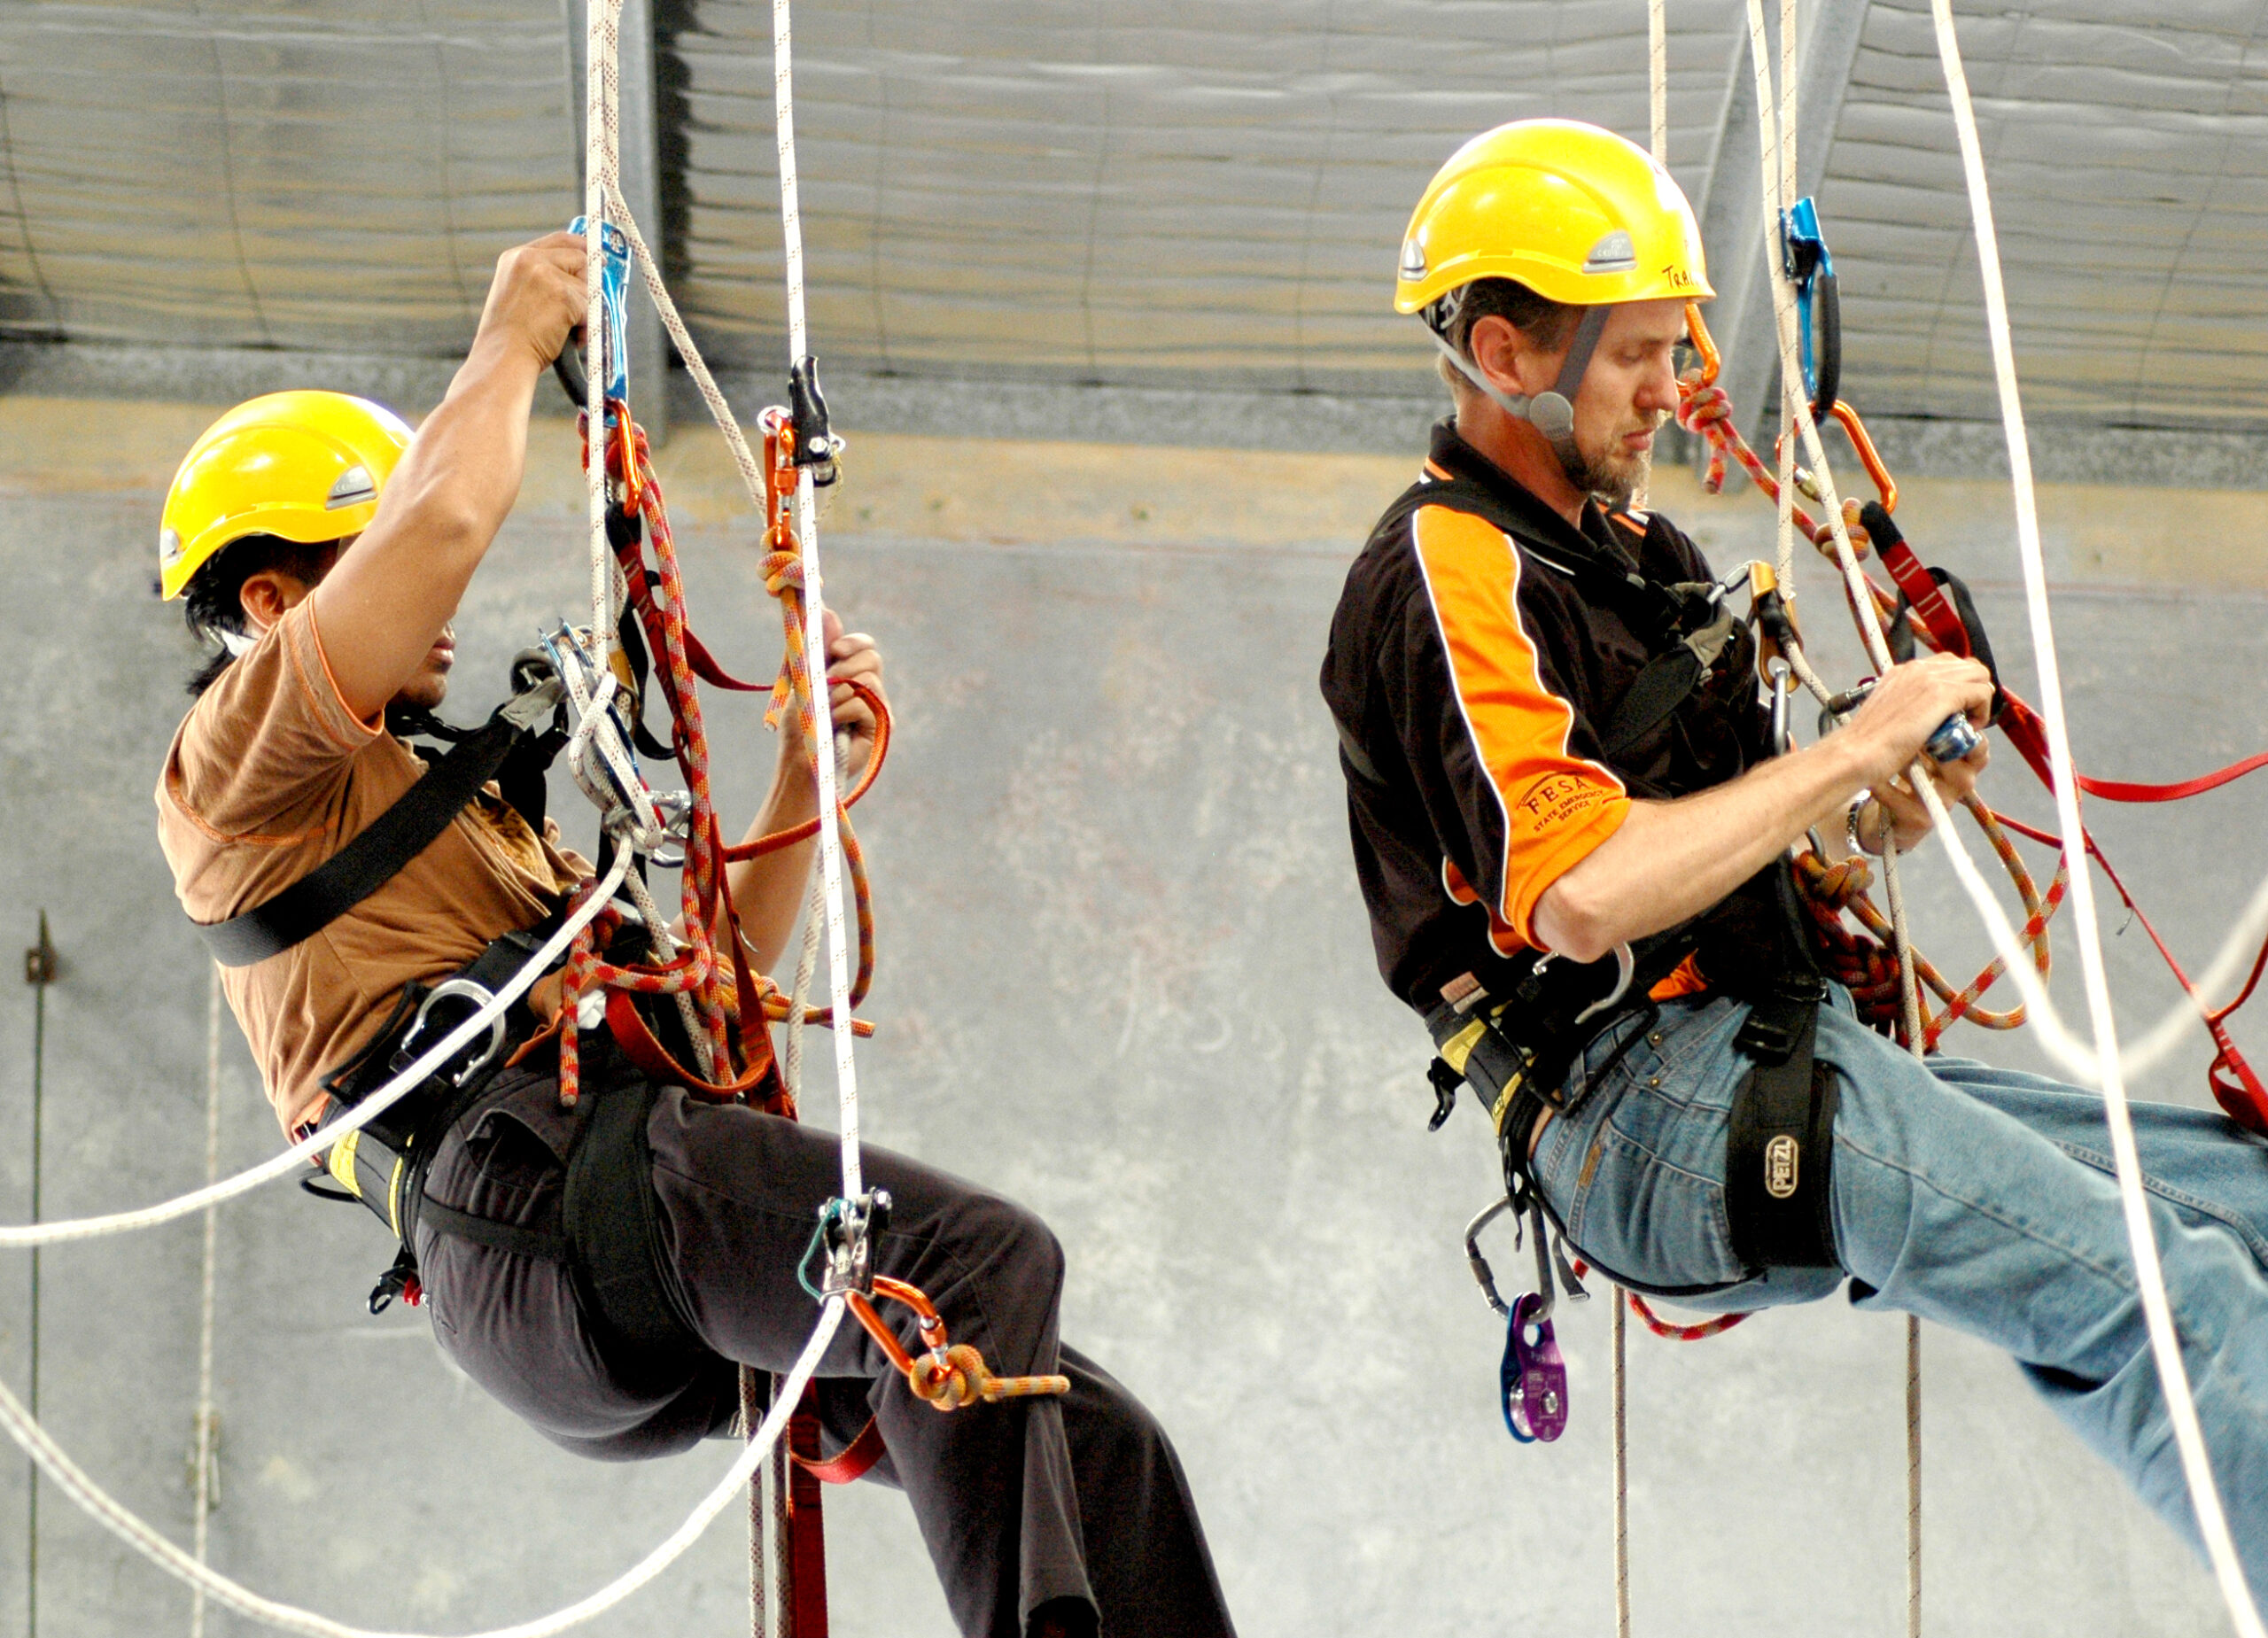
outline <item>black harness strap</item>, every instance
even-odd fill
[[[1720,604],[1715,618],[1685,636],[1674,648],[1653,657],[1640,670],[1602,734],[1602,754],[1612,763],[1636,747],[1673,715],[1708,674],[1734,633],[1736,620],[1729,606]]]
[[[1726,1168],[1726,1201],[1733,1250],[1747,1266],[1756,1268],[1838,1268],[1831,1218],[1832,1127],[1839,1097],[1835,1077],[1815,1057],[1814,1048],[1822,985],[1814,974],[1790,974],[1776,992],[1753,1003],[1735,1046],[1757,1065],[1736,1091],[1729,1115]]]
[[[509,700],[478,730],[452,747],[411,788],[322,866],[259,905],[220,923],[198,925],[214,959],[228,967],[248,966],[297,945],[369,896],[435,842],[501,767],[517,745],[552,714],[561,694],[553,681]]]
[[[517,1225],[470,1214],[426,1195],[420,1199],[417,1214],[418,1222],[439,1232],[503,1251],[539,1260],[565,1262],[571,1251],[565,1236],[555,1226]]]
[[[564,1187],[563,1224],[571,1272],[589,1318],[616,1370],[675,1379],[688,1362],[711,1354],[683,1314],[664,1261],[647,1122],[661,1090],[641,1075],[616,1085],[593,1089],[594,1106],[571,1157]]]

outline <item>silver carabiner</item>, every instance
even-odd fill
[[[443,1001],[469,1001],[475,1013],[494,999],[492,990],[463,977],[452,977],[439,983],[424,998],[392,1058],[397,1069],[414,1060],[420,1052],[417,1043],[425,1033],[431,1011]],[[492,1061],[501,1050],[509,1034],[505,1012],[501,1010],[491,1021],[486,1037],[476,1054],[452,1067],[446,1066],[437,1073],[452,1085],[461,1087]]]

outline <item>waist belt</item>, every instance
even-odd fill
[[[532,1032],[536,1021],[523,1000],[515,1002],[484,1032],[366,1124],[342,1136],[326,1155],[326,1168],[346,1196],[307,1185],[312,1192],[358,1200],[384,1223],[400,1249],[394,1263],[370,1294],[370,1311],[377,1315],[399,1295],[414,1303],[418,1296],[414,1248],[425,1174],[440,1138],[475,1106],[516,1043]],[[556,915],[532,928],[510,932],[492,942],[474,961],[435,987],[407,986],[391,1018],[365,1048],[323,1080],[333,1102],[324,1122],[334,1121],[419,1058],[432,1044],[481,1007],[534,957],[555,927]]]
[[[516,1004],[501,1035],[478,1037],[468,1053],[332,1147],[327,1165],[332,1176],[384,1223],[397,1244],[397,1256],[369,1296],[374,1315],[399,1296],[414,1304],[422,1298],[415,1247],[420,1226],[499,1250],[565,1264],[594,1339],[611,1371],[628,1386],[672,1387],[713,1354],[695,1331],[667,1272],[653,1189],[648,1119],[662,1088],[620,1059],[603,1033],[585,1042],[585,1062],[594,1071],[604,1062],[629,1073],[586,1079],[558,1208],[530,1224],[510,1223],[476,1215],[427,1195],[423,1180],[444,1136],[494,1099],[493,1083],[510,1042],[524,1036],[533,1021]],[[498,940],[472,966],[400,1010],[415,1013],[408,1024],[381,1030],[377,1044],[334,1076],[342,1108],[384,1078],[384,1064],[406,1064],[453,1021],[434,1016],[433,1001],[452,997],[476,1006],[532,954],[548,933],[540,928]]]

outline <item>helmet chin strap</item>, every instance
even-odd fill
[[[1527,421],[1543,435],[1563,466],[1572,473],[1581,464],[1574,441],[1573,406],[1609,315],[1609,306],[1585,307],[1553,390],[1529,397],[1511,395],[1487,378],[1475,362],[1450,345],[1438,330],[1427,328],[1441,354],[1472,383],[1514,419]]]

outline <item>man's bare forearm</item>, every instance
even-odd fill
[[[1670,802],[1633,800],[1621,828],[1557,880],[1536,903],[1534,929],[1545,946],[1576,960],[1593,960],[1622,943],[1670,928],[1715,904],[1783,852],[1809,829],[1841,811],[1866,780],[1866,760],[1840,735],[1803,750],[1772,759],[1725,785]]]
[[[384,488],[377,515],[314,592],[327,656],[345,703],[360,716],[375,716],[421,666],[517,497],[526,454],[527,424],[535,384],[583,313],[581,245],[567,235],[554,235],[501,256],[474,345],[441,404],[430,415]]]
[[[768,974],[779,962],[804,899],[815,851],[815,840],[807,839],[764,856],[728,866],[727,876],[744,945],[740,956]],[[808,821],[817,811],[812,780],[784,765],[775,775],[773,786],[745,839],[750,842]]]
[[[1913,765],[1923,742],[1949,715],[1959,710],[1981,723],[1992,694],[1984,667],[1969,659],[1936,656],[1891,667],[1845,727],[1808,748],[1774,757],[1725,785],[1667,803],[1633,801],[1621,828],[1562,874],[1535,903],[1534,931],[1545,947],[1575,959],[1594,960],[1621,943],[1666,929],[1717,903],[1815,826],[1836,815],[1860,788],[1883,788]],[[1983,762],[1982,746],[1954,780],[1964,790]]]

